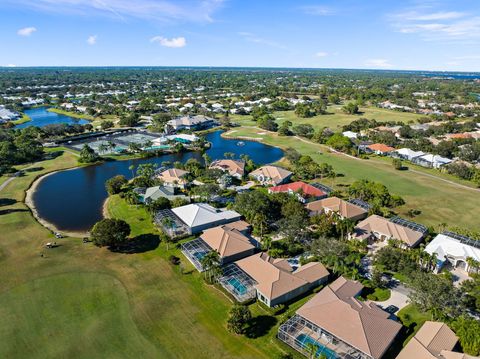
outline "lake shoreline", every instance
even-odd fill
[[[201,152],[197,151],[181,153],[164,154],[150,158],[117,158],[113,161],[90,165],[71,168],[82,172],[62,175],[60,182],[54,180],[42,181],[48,176],[43,176],[35,182],[28,194],[28,204],[38,221],[51,230],[78,236],[86,236],[86,232],[70,227],[81,227],[90,229],[97,221],[110,217],[107,210],[108,197],[105,191],[105,181],[115,175],[123,175],[130,179],[131,175],[130,165],[138,166],[143,163],[155,163],[159,165],[164,161],[174,162],[178,160],[184,162],[191,158],[202,161]],[[283,158],[284,154],[281,148],[262,143],[258,141],[246,140],[245,146],[238,146],[236,141],[224,136],[225,131],[220,130],[213,133],[208,134],[207,138],[212,144],[211,148],[206,151],[215,159],[223,158],[225,152],[233,151],[239,156],[243,154],[250,155],[252,159],[259,164],[275,163]],[[74,200],[70,200],[69,189],[74,182],[77,194],[88,190],[90,195],[88,200],[77,195]],[[41,192],[34,200],[33,195],[37,190]],[[46,221],[44,217],[48,217],[50,221]],[[48,174],[52,175],[63,170]],[[65,230],[60,229],[62,226]]]
[[[42,175],[35,179],[25,193],[24,203],[29,209],[36,221],[49,230],[53,232],[58,232],[69,237],[75,237],[80,238],[88,236],[87,232],[78,231],[62,230],[58,228],[52,223],[40,216],[33,200],[33,196],[41,182],[47,177],[57,173],[72,170],[79,168],[80,167],[75,167],[53,171]]]

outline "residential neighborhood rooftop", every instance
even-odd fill
[[[463,355],[463,353],[456,353],[452,352],[457,343],[458,339],[454,332],[444,323],[440,322],[426,321],[414,336],[403,349],[397,357],[396,359],[445,359],[454,358],[458,355]]]
[[[424,236],[424,233],[412,229],[393,222],[387,219],[377,215],[372,215],[359,223],[355,226],[353,237],[360,239],[365,239],[373,235],[383,240],[394,239],[400,240],[410,247],[416,246]]]
[[[297,314],[315,325],[327,331],[341,340],[375,359],[381,358],[392,343],[400,331],[402,325],[393,320],[389,319],[389,314],[370,301],[360,301],[354,297],[359,294],[363,287],[360,283],[340,277],[334,282],[324,288],[298,310]]]

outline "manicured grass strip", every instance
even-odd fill
[[[405,327],[407,327],[407,334],[408,336],[404,342],[403,346],[405,346],[408,342],[417,332],[421,327],[426,320],[432,320],[430,313],[424,313],[420,311],[415,305],[410,304],[399,311],[397,315],[400,320]]]
[[[473,230],[480,230],[480,224],[477,217],[480,192],[460,187],[411,171],[396,171],[390,163],[374,159],[370,160],[353,159],[340,154],[331,153],[324,146],[307,142],[293,137],[282,137],[272,133],[266,133],[261,129],[249,127],[234,128],[233,136],[244,136],[249,137],[258,136],[258,132],[263,133],[262,138],[264,143],[284,148],[291,147],[303,154],[309,155],[318,162],[325,162],[331,164],[336,172],[343,176],[323,181],[330,186],[334,185],[341,189],[338,185],[351,183],[359,179],[366,179],[382,183],[387,186],[391,193],[402,196],[407,203],[403,206],[394,209],[400,216],[408,217],[409,209],[417,209],[422,212],[412,220],[430,226],[437,226],[442,223],[452,226],[464,227]]]
[[[48,108],[47,111],[63,115],[68,116],[73,118],[84,119],[92,121],[94,120],[94,117],[87,114],[81,114],[76,112],[68,111],[60,109],[54,108]]]
[[[99,273],[70,273],[50,276],[30,281],[0,295],[0,315],[2,319],[0,326],[1,337],[0,346],[0,358],[78,357],[89,358],[98,357],[132,357],[136,356],[154,358],[159,354],[158,349],[145,339],[138,330],[131,316],[127,294],[121,283],[113,277]]]

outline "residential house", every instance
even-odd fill
[[[396,150],[391,153],[392,157],[395,157],[413,162],[415,159],[421,156],[425,155],[425,153],[421,151],[415,151],[408,148],[402,148],[398,150]]]
[[[444,323],[440,322],[426,321],[414,336],[402,350],[396,358],[397,359],[474,359],[475,357],[452,350],[457,346],[458,338],[452,330]]]
[[[454,268],[459,268],[468,272],[471,268],[470,267],[468,258],[475,260],[480,262],[480,242],[452,232],[444,232],[439,234],[425,247],[425,251],[431,255],[436,254],[437,262],[436,272],[440,271],[446,264],[450,264]]]
[[[400,224],[392,222],[392,221],[377,215],[372,215],[357,224],[351,237],[354,239],[361,239],[385,241],[392,239],[398,240],[404,243],[405,246],[410,248],[415,247],[419,244],[426,234],[426,230],[423,226],[419,226],[423,231],[416,230]]]
[[[160,198],[165,198],[169,200],[172,200],[177,198],[181,198],[189,201],[189,197],[183,195],[179,195],[175,194],[175,191],[173,187],[161,186],[154,186],[145,189],[142,191],[136,191],[139,193],[141,201],[146,204],[154,202]]]
[[[365,147],[366,148],[366,152],[370,153],[374,153],[378,155],[387,155],[396,150],[392,147],[388,146],[384,144],[378,143],[374,143],[376,144],[372,144]]]
[[[349,219],[353,221],[358,221],[363,219],[367,217],[368,211],[347,201],[341,199],[337,197],[329,197],[317,201],[311,202],[306,205],[307,210],[309,211],[310,215],[324,214],[330,214],[334,213],[342,219]]]
[[[329,274],[328,270],[319,262],[311,262],[294,269],[286,259],[274,259],[267,254],[262,252],[242,259],[231,264],[224,269],[224,275],[219,280],[223,287],[236,298],[240,302],[257,297],[256,298],[269,307],[274,307],[280,304],[287,302],[327,281]]]
[[[224,159],[218,160],[212,162],[209,167],[211,169],[218,169],[228,173],[231,176],[240,179],[242,179],[245,173],[245,162],[237,160],[229,159]]]
[[[221,266],[254,254],[256,249],[259,245],[254,239],[246,235],[250,229],[250,225],[243,221],[237,221],[235,222],[219,226],[205,230],[200,237],[191,241],[182,244],[182,251],[187,258],[199,271],[203,271],[202,260],[205,255],[212,251],[216,251],[219,256]]]
[[[268,190],[269,193],[285,193],[292,194],[296,195],[300,202],[304,203],[315,200],[327,197],[329,195],[322,190],[311,185],[300,181],[271,187]]]
[[[193,116],[188,115],[186,116],[182,116],[168,121],[165,128],[167,133],[174,131],[187,130],[199,130],[209,128],[217,125],[216,121],[212,118],[201,115],[197,115]]]
[[[287,170],[280,167],[270,165],[266,165],[259,168],[251,172],[251,173],[248,175],[264,185],[272,185],[274,186],[286,183],[289,181],[293,173]]]
[[[357,139],[358,135],[358,133],[350,131],[346,131],[342,133],[343,136],[348,138],[352,140],[355,139]]]
[[[297,310],[295,315],[279,327],[278,338],[293,348],[305,355],[310,357],[311,344],[317,347],[315,358],[323,355],[328,358],[338,358],[381,359],[393,343],[402,328],[401,324],[391,319],[388,313],[369,300],[365,301],[358,300],[357,297],[363,289],[363,284],[340,277],[335,281],[324,288],[305,304]]]
[[[210,228],[240,220],[242,215],[232,210],[217,209],[205,203],[195,203],[167,210],[161,211],[155,216],[155,223],[163,227],[167,230],[167,234],[180,226],[182,229],[182,234],[195,234]],[[166,217],[170,218],[174,223],[173,228],[166,228],[162,220]]]
[[[415,161],[418,164],[425,167],[434,168],[438,169],[445,165],[446,165],[452,162],[450,159],[437,155],[427,154],[416,158]]]
[[[185,188],[189,181],[185,177],[190,173],[184,170],[175,168],[171,168],[164,171],[157,175],[157,178],[161,180],[165,186],[177,187],[180,188]]]
[[[20,114],[16,112],[11,111],[3,106],[1,104],[0,106],[0,122],[15,120],[19,118],[20,116]]]

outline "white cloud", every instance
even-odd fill
[[[332,8],[325,6],[317,5],[314,5],[310,6],[305,6],[301,7],[301,9],[305,14],[319,16],[328,16],[334,14],[334,10]]]
[[[316,53],[315,52],[315,57],[319,57],[320,58],[325,57],[329,55],[327,52],[323,52],[321,51]]]
[[[259,44],[264,45],[275,48],[282,49],[286,49],[287,47],[277,42],[266,39],[260,37],[255,34],[248,32],[238,32],[238,35],[242,36],[246,41]]]
[[[97,35],[92,35],[87,38],[87,43],[90,45],[95,45],[97,41]]]
[[[474,15],[468,13],[455,11],[431,11],[431,8],[418,7],[397,14],[389,15],[393,27],[399,32],[406,34],[417,34],[425,40],[432,41],[443,41],[448,40],[452,41],[473,42],[480,40],[480,16]],[[431,12],[424,12],[428,9]]]
[[[183,37],[170,38],[166,38],[162,36],[156,36],[152,38],[151,37],[150,42],[154,43],[158,43],[162,46],[172,48],[181,48],[186,46],[186,39]]]
[[[33,34],[33,33],[37,31],[38,30],[34,27],[26,27],[18,30],[17,33],[20,37],[21,36],[27,37]]]
[[[133,1],[129,0],[1,0],[7,3],[11,3],[13,6],[29,8],[34,10],[53,13],[88,16],[96,15],[112,17],[125,21],[129,18],[134,18],[166,22],[213,22],[212,16],[223,4],[224,0],[185,0],[181,1],[171,0],[137,0]]]
[[[457,19],[465,16],[466,14],[464,13],[452,11],[453,12],[438,12],[427,14],[419,14],[416,12],[412,12],[403,14],[403,15],[407,20],[418,21],[431,21],[446,20]]]
[[[14,64],[8,64],[1,67],[6,67],[11,68],[18,67]]]
[[[376,68],[388,69],[393,67],[393,65],[389,63],[390,62],[386,59],[370,59],[366,61],[365,64],[367,67]]]

